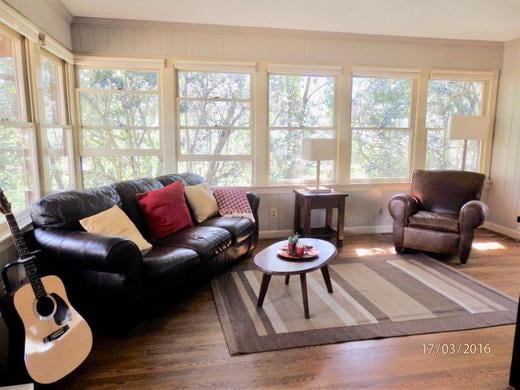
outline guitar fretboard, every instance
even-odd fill
[[[7,221],[11,231],[17,252],[21,260],[24,260],[30,257],[31,255],[24,238],[20,230],[17,222],[13,214],[11,213],[5,215],[6,221]],[[24,267],[36,297],[40,298],[46,295],[45,289],[37,272],[37,267],[33,259],[24,263]]]

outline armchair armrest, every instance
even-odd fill
[[[488,212],[488,206],[484,203],[478,200],[474,200],[468,202],[464,204],[459,213],[459,220],[460,228],[461,232],[470,231],[475,229],[480,226],[484,222]]]
[[[408,221],[408,217],[414,214],[418,211],[419,207],[419,200],[410,194],[406,193],[400,193],[393,196],[390,201],[388,206],[389,212],[395,222],[402,224],[403,226],[407,225]]]
[[[48,260],[56,262],[61,266],[69,268],[77,268],[103,272],[124,274],[128,272],[132,269],[142,264],[142,255],[138,248],[132,241],[119,237],[104,236],[81,231],[62,229],[45,229],[39,228],[34,230],[34,236],[39,247],[43,252]]]

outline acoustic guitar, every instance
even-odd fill
[[[92,346],[92,333],[87,323],[72,306],[69,301],[62,281],[56,276],[45,276],[40,278],[37,272],[35,252],[30,252],[13,214],[10,204],[0,188],[0,212],[4,214],[10,228],[20,260],[15,263],[8,264],[3,270],[15,265],[23,264],[29,282],[18,289],[14,294],[13,300],[14,310],[23,324],[24,336],[24,358],[27,371],[31,378],[38,383],[47,384],[58,381],[76,369],[87,358]]]

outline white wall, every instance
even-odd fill
[[[59,0],[0,0],[8,4],[19,12],[36,25],[62,44],[69,49],[72,49],[71,30],[70,25],[73,18],[69,11],[63,5]]]
[[[499,90],[491,170],[491,178],[493,182],[488,195],[488,202],[490,209],[489,222],[498,226],[490,226],[520,239],[520,233],[516,219],[520,212],[520,39],[516,39],[505,44],[504,51],[504,58]]]
[[[495,70],[502,66],[503,44],[498,42],[485,42],[374,36],[338,33],[310,32],[260,28],[247,28],[159,22],[149,22],[86,18],[75,18],[72,27],[72,43],[75,54],[134,57],[159,57],[173,59],[183,58],[222,61],[252,61],[260,63],[325,64],[341,65],[345,68],[363,66],[464,70]],[[391,221],[387,211],[387,202],[393,194],[407,190],[408,184],[367,185],[352,185],[341,187],[352,195],[347,199],[346,214],[346,226],[349,230],[359,232],[373,232],[391,231]],[[293,221],[294,197],[291,189],[263,189],[257,189],[261,196],[260,217],[261,230],[264,237],[285,234],[292,229]],[[316,224],[324,220],[323,213],[315,212],[312,220]],[[278,216],[275,220],[269,217],[272,207],[277,210]],[[267,131],[258,127],[255,131]]]

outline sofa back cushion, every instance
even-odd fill
[[[179,180],[186,186],[195,185],[203,183],[204,179],[200,176],[196,174],[192,173],[182,173],[178,174],[170,174],[161,176],[156,178],[163,186],[165,186]]]
[[[159,240],[180,230],[192,227],[193,225],[189,211],[186,202],[184,192],[184,185],[179,180],[162,188],[142,193],[136,195],[137,201],[146,219],[151,238],[154,240]]]
[[[146,220],[137,201],[136,196],[138,193],[142,193],[162,188],[164,187],[158,180],[146,178],[140,179],[119,182],[112,184],[119,195],[121,200],[121,207],[145,238],[149,238],[150,236],[147,226]]]
[[[415,170],[413,176],[411,187],[411,194],[421,202],[421,209],[438,213],[443,213],[457,215],[464,204],[472,200],[479,200],[482,192],[485,176],[479,173],[460,171],[452,171],[448,170],[440,171]]]
[[[66,191],[53,194],[45,197],[34,203],[31,209],[31,216],[35,227],[56,228],[68,228],[81,230],[79,220],[98,213],[115,205],[121,206],[121,199],[117,191],[111,186],[103,186],[95,188],[81,191]]]

